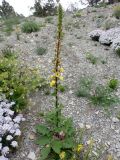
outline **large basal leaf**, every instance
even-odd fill
[[[62,142],[60,141],[54,140],[52,143],[52,149],[53,149],[55,153],[59,154],[61,151],[62,146]]]
[[[50,146],[48,147],[46,147],[41,150],[41,155],[40,160],[45,160],[48,156],[51,150]]]
[[[50,143],[50,139],[46,136],[42,136],[38,139],[37,140],[37,144],[43,146]]]
[[[37,125],[36,128],[37,132],[43,135],[45,135],[49,134],[49,130],[46,126],[42,125]]]

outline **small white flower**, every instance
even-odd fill
[[[16,133],[15,132],[14,128],[13,130],[12,128],[9,132],[12,134]]]
[[[5,146],[7,147],[3,147],[2,150],[2,154],[5,155],[9,153],[9,147]]]
[[[3,156],[0,156],[0,160],[7,160],[9,159]]]
[[[15,148],[18,147],[18,142],[14,141],[12,141],[11,146]]]
[[[13,139],[14,138],[10,135],[9,134],[6,138],[6,140],[8,140],[9,141]]]
[[[21,121],[21,117],[19,116],[16,117],[12,120],[16,123],[20,123]]]
[[[20,136],[21,135],[21,131],[18,129],[16,129],[15,136]]]

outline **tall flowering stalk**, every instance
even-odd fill
[[[63,12],[61,4],[59,2],[58,9],[58,22],[57,35],[57,39],[55,52],[54,65],[55,66],[53,70],[53,76],[52,74],[51,79],[50,86],[54,88],[55,96],[55,102],[56,112],[57,124],[56,124],[58,128],[59,118],[60,111],[59,108],[59,103],[58,90],[60,82],[60,80],[63,80],[62,72],[63,74],[64,70],[61,66],[61,57],[60,59],[61,46],[62,30],[62,24],[63,16]]]

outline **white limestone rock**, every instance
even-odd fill
[[[101,44],[111,45],[114,41],[116,38],[120,37],[120,27],[116,28],[113,28],[109,30],[108,29],[105,33],[104,31],[100,36],[99,41]]]
[[[99,29],[98,29],[96,30],[95,30],[89,33],[89,37],[93,40],[95,41],[99,41],[100,36],[105,32]]]

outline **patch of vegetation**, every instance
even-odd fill
[[[92,78],[88,77],[82,77],[79,82],[79,88],[76,93],[77,96],[80,97],[89,97],[90,96],[90,92],[92,88],[93,80]]]
[[[118,19],[120,19],[120,5],[116,6],[115,6],[113,10],[113,15]]]
[[[119,102],[119,101],[118,97],[113,94],[113,90],[110,90],[112,89],[106,86],[100,85],[98,85],[95,89],[94,93],[95,94],[91,95],[90,99],[93,104],[97,106],[101,106],[104,107],[105,110],[109,108],[108,107]]]
[[[84,77],[80,79],[79,88],[77,91],[76,95],[79,97],[85,97],[89,99],[95,106],[101,106],[105,108],[103,109],[107,109],[107,107],[120,102],[119,98],[114,94],[114,90],[117,89],[118,85],[118,82],[115,80],[111,79],[109,83],[108,81],[108,85],[104,86],[105,85],[94,85],[93,81],[87,77]]]
[[[6,46],[6,48],[2,50],[2,54],[5,58],[9,58],[17,56],[16,55],[16,54],[12,48],[8,46],[7,48]]]
[[[119,87],[118,86],[119,83],[117,79],[111,79],[108,84],[109,88],[111,88],[111,89],[115,90]]]
[[[34,91],[35,89],[43,86],[44,82],[44,80],[40,77],[37,69],[21,65],[20,63],[15,56],[11,56],[15,54],[13,52],[8,49],[3,51],[5,56],[0,58],[0,93],[5,94],[8,100],[13,101],[15,102],[14,109],[15,111],[19,111],[23,109],[24,109],[27,104],[28,100],[28,96],[30,92]],[[6,54],[5,52],[6,50]]]
[[[39,31],[40,27],[38,23],[30,21],[28,21],[24,22],[24,24],[22,26],[22,32],[26,33],[30,33]]]
[[[42,55],[46,54],[47,50],[47,49],[42,47],[38,47],[36,50],[36,52],[38,55]]]
[[[11,35],[11,32],[15,31],[14,30],[14,28],[13,27],[18,24],[20,24],[20,18],[16,16],[14,17],[10,17],[12,18],[7,19],[4,21],[4,25],[5,27],[3,31],[7,33],[7,35]]]
[[[116,48],[116,53],[120,58],[120,48],[119,48],[117,50]]]
[[[51,16],[49,16],[45,18],[45,23],[49,23],[53,24],[53,17]]]
[[[80,18],[82,16],[81,11],[80,9],[79,11],[77,11],[73,14],[73,18],[77,18],[76,17]]]
[[[90,61],[92,64],[96,64],[98,59],[98,58],[93,55],[94,54],[88,53],[86,55],[86,59]]]
[[[95,5],[95,8],[102,8],[100,7],[106,8],[107,6],[108,5],[104,2],[100,2],[99,4]]]

